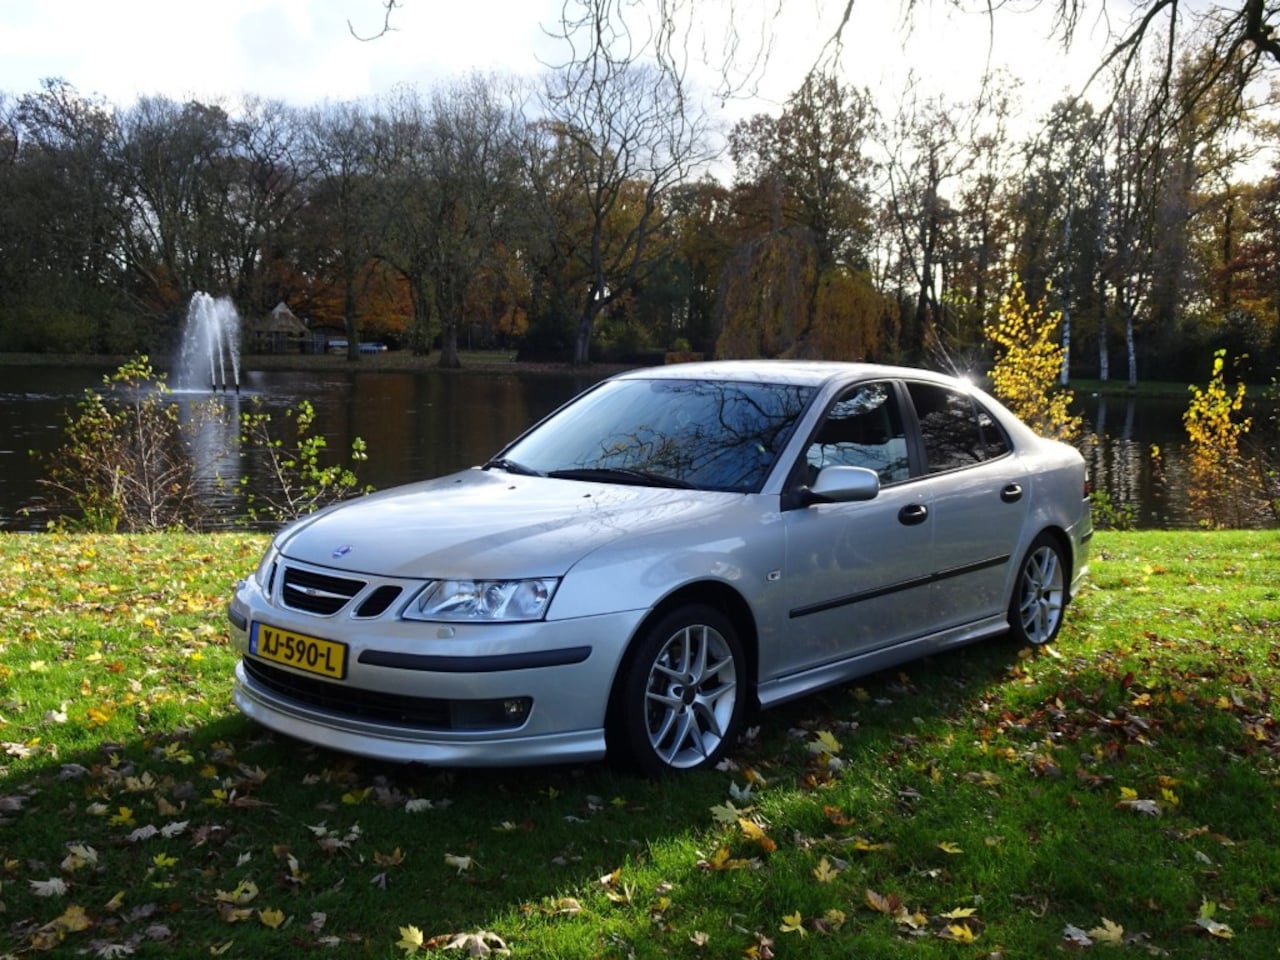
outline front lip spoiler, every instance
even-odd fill
[[[233,684],[233,699],[244,715],[274,731],[317,746],[386,761],[450,767],[500,767],[589,762],[605,757],[604,730],[597,728],[533,736],[514,737],[465,735],[448,737],[407,728],[392,728],[364,722],[347,722],[311,708],[280,699],[252,683],[238,663]]]
[[[489,673],[572,665],[584,662],[592,654],[592,648],[587,645],[567,648],[475,657],[412,654],[377,650],[365,650],[358,657],[359,664],[397,669],[443,673]]]

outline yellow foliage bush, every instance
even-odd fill
[[[1249,486],[1253,471],[1240,452],[1240,440],[1251,430],[1251,417],[1234,418],[1242,411],[1246,388],[1243,382],[1237,383],[1234,391],[1228,391],[1223,374],[1226,363],[1226,350],[1215,351],[1211,377],[1206,387],[1191,386],[1192,399],[1182,419],[1189,439],[1188,496],[1191,513],[1201,525],[1212,528],[1245,526],[1254,510],[1253,498]]]
[[[1063,365],[1065,349],[1054,339],[1062,318],[1060,312],[1047,310],[1044,297],[1033,306],[1028,302],[1022,282],[1016,277],[1008,294],[1001,299],[997,319],[985,325],[984,333],[996,348],[996,356],[989,374],[995,395],[1016,415],[1039,434],[1067,442],[1078,440],[1082,429],[1082,419],[1069,413],[1073,395],[1069,389],[1061,389],[1055,384]]]

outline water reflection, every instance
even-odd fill
[[[1195,526],[1187,505],[1187,459],[1183,447],[1187,440],[1182,419],[1188,401],[1176,397],[1098,396],[1077,397],[1076,412],[1085,419],[1085,430],[1094,432],[1097,441],[1084,449],[1094,489],[1108,494],[1113,508],[1131,510],[1137,528],[1179,528]]]
[[[229,521],[244,511],[235,494],[242,476],[251,488],[264,482],[269,466],[261,453],[239,454],[239,417],[257,401],[272,418],[273,433],[280,437],[293,428],[284,414],[305,399],[316,408],[315,433],[324,436],[329,452],[346,456],[355,437],[362,437],[368,445],[368,460],[359,467],[360,481],[381,488],[436,476],[483,462],[509,440],[600,377],[573,373],[505,374],[339,371],[243,372],[240,394],[181,391],[173,395],[185,422],[196,423],[192,440],[204,497],[215,517]],[[25,516],[21,510],[40,502],[43,467],[36,455],[49,455],[61,444],[63,427],[87,389],[99,389],[110,369],[7,367],[0,390],[0,530],[41,530],[49,517],[37,511]],[[216,414],[207,418],[200,411],[209,404]]]
[[[196,430],[195,449],[206,497],[217,515],[229,519],[242,511],[233,499],[233,488],[243,475],[251,486],[262,481],[267,467],[262,457],[237,455],[238,419],[256,396],[271,415],[278,435],[285,413],[306,398],[316,409],[316,431],[324,436],[330,451],[346,453],[357,435],[367,441],[369,458],[358,470],[362,482],[381,488],[441,475],[485,461],[510,439],[599,378],[575,373],[506,374],[381,372],[337,369],[311,372],[244,372],[241,395],[192,392],[175,395],[184,406],[214,400],[221,412]],[[1185,500],[1186,476],[1182,415],[1187,403],[1181,398],[1078,396],[1076,410],[1100,439],[1085,450],[1095,489],[1107,492],[1116,508],[1132,508],[1138,527],[1190,526]],[[0,382],[0,529],[40,529],[47,518],[18,512],[39,497],[42,468],[29,452],[51,453],[60,444],[65,420],[87,388],[99,388],[110,368],[7,367]],[[1153,458],[1152,445],[1160,447],[1161,455]]]

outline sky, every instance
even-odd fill
[[[372,42],[357,41],[347,25],[366,35],[380,29],[384,10],[377,0],[0,0],[0,92],[14,96],[37,90],[43,78],[62,77],[85,95],[98,95],[121,107],[144,95],[231,101],[248,92],[301,107],[323,101],[373,98],[405,83],[426,89],[474,69],[536,75],[561,52],[541,26],[555,24],[561,0],[408,0],[394,13],[394,31]],[[904,31],[893,0],[856,0],[842,61],[846,80],[894,97],[906,82],[909,63],[926,91],[964,95],[988,66],[1004,66],[1019,79],[1027,113],[1039,113],[1065,93],[1080,90],[1097,60],[1097,43],[1087,23],[1069,57],[1049,37],[1051,4],[1009,0],[993,22],[981,14],[957,14],[948,3],[923,3],[910,33]],[[765,78],[753,97],[742,97],[717,107],[730,120],[756,112],[775,112],[815,58],[844,0],[786,0],[773,24],[774,46]],[[738,0],[742,37],[763,36],[778,6],[766,0],[753,17],[749,0]],[[725,33],[708,12],[724,7],[701,0],[703,34],[697,42],[716,51]],[[708,91],[718,76],[694,59]]]

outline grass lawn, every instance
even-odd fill
[[[1280,531],[1098,533],[1090,581],[1053,649],[1027,652],[999,639],[934,658],[762,714],[726,769],[655,782],[626,777],[606,765],[457,772],[380,765],[274,738],[232,709],[225,608],[233,580],[251,572],[266,541],[261,535],[135,536],[0,535],[0,955],[173,956],[484,956],[508,949],[516,957],[1036,958],[1063,955],[1278,958],[1280,940]]]

